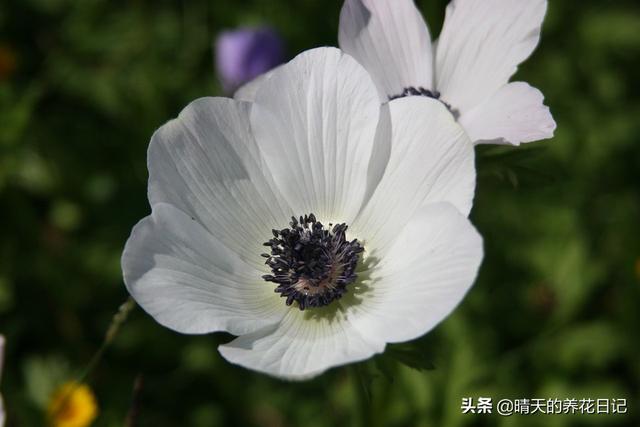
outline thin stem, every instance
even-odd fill
[[[372,412],[372,395],[370,386],[367,382],[363,368],[359,363],[351,367],[351,371],[352,383],[356,392],[356,398],[357,396],[361,425],[364,427],[370,427],[373,425]]]
[[[87,366],[83,369],[74,382],[73,388],[71,386],[58,404],[52,411],[50,415],[53,419],[65,407],[69,399],[80,385],[82,384],[98,365],[106,351],[115,338],[121,327],[127,319],[129,314],[135,306],[135,302],[132,297],[128,297],[126,301],[120,305],[117,312],[113,317],[102,343],[98,349],[91,358]]]
[[[105,335],[105,337],[100,347],[94,354],[84,370],[75,382],[82,383],[91,373],[100,362],[105,352],[114,340],[121,327],[127,319],[129,314],[135,307],[135,302],[132,297],[128,297],[126,301],[118,307],[118,312],[114,315]]]
[[[142,374],[138,374],[135,379],[132,392],[131,405],[124,424],[125,427],[135,427],[140,409],[140,400],[144,383],[144,379]]]

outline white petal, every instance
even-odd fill
[[[392,139],[392,133],[391,116],[388,102],[381,105],[380,116],[375,141],[370,160],[367,173],[367,191],[363,200],[368,201],[379,184],[383,176],[390,158]]]
[[[444,201],[450,202],[465,215],[470,212],[475,190],[475,171],[473,147],[462,127],[458,125],[452,115],[441,102],[429,98],[416,96],[398,99],[390,102],[392,126],[392,144],[390,158],[383,177],[368,204],[351,228],[354,238],[365,239],[364,244],[367,251],[382,250],[419,208],[428,203]]]
[[[427,25],[412,0],[346,0],[341,11],[339,33],[339,45],[344,51],[357,59],[373,77],[378,88],[381,100],[386,103],[389,96],[401,94],[404,88],[421,86],[430,90],[433,86],[433,62],[430,37]]]
[[[153,136],[148,152],[149,182],[149,198],[152,205],[163,202],[172,204],[196,219],[213,236],[229,248],[257,266],[262,266],[265,260],[259,257],[264,248],[260,245],[271,237],[270,230],[288,219],[292,213],[278,193],[268,173],[264,173],[263,161],[249,128],[249,111],[251,104],[224,98],[203,98],[193,102],[183,110],[178,118],[162,126]]]
[[[375,338],[365,340],[347,319],[345,311],[339,306],[303,311],[292,308],[278,327],[266,329],[249,335],[242,336],[227,344],[219,347],[221,355],[230,362],[277,377],[295,380],[305,379],[318,375],[331,367],[366,359],[384,350],[385,343]]]
[[[236,334],[248,333],[277,323],[284,314],[284,305],[271,286],[261,279],[261,272],[241,260],[239,256],[219,241],[187,214],[169,204],[159,203],[154,205],[152,214],[135,225],[121,258],[125,284],[137,303],[160,323],[167,327],[182,333],[204,333],[216,331],[226,331]]]
[[[275,72],[260,88],[251,111],[251,125],[270,172],[281,191],[297,215],[312,213],[324,221],[333,220],[348,221],[353,218],[361,207],[370,185],[368,171],[380,114],[380,105],[371,79],[364,69],[352,58],[335,48],[320,48],[305,52]]]
[[[351,321],[364,337],[373,337],[389,342],[401,342],[416,338],[428,332],[453,311],[473,284],[483,256],[482,239],[466,217],[448,203],[426,205],[407,223],[386,255],[379,260],[367,273],[363,274],[364,284],[369,289],[361,295],[361,304],[351,305]]]
[[[460,121],[474,143],[491,143],[519,145],[521,143],[536,141],[553,137],[556,124],[552,117],[548,107],[543,104],[544,97],[540,91],[523,82],[514,82],[504,86],[490,98],[473,109],[460,117]]]
[[[442,32],[439,39],[436,54],[436,89],[442,93],[443,99],[463,114],[490,97],[500,88],[507,83],[510,77],[516,72],[518,65],[530,55],[538,43],[543,19],[547,8],[547,0],[452,0],[448,6]]]
[[[262,83],[270,78],[274,71],[282,67],[284,65],[281,65],[267,72],[262,74],[249,82],[240,87],[234,94],[234,99],[241,101],[254,102],[256,94],[259,88]]]

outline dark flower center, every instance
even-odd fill
[[[400,98],[410,96],[423,96],[431,98],[438,100],[447,107],[447,108],[454,116],[457,120],[459,116],[459,112],[455,109],[449,104],[440,99],[441,93],[436,90],[430,90],[423,87],[406,87],[400,94],[389,96],[389,101]]]
[[[267,258],[266,263],[272,270],[272,274],[262,276],[266,281],[277,283],[276,291],[286,298],[286,304],[291,305],[295,301],[300,309],[325,306],[342,297],[347,291],[347,286],[357,279],[355,272],[359,259],[359,255],[364,249],[356,239],[350,241],[346,239],[347,224],[328,225],[326,229],[312,213],[298,218],[292,217],[289,228],[272,231],[274,237],[263,244],[271,248],[271,254],[263,253],[263,257]]]

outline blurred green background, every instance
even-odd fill
[[[554,139],[517,148],[480,147],[478,151],[478,192],[472,219],[485,238],[486,256],[476,286],[452,316],[414,345],[393,347],[388,355],[350,369],[338,368],[308,383],[285,383],[232,366],[219,357],[215,346],[230,339],[229,335],[182,336],[160,326],[137,307],[88,379],[101,408],[95,426],[121,426],[130,408],[134,380],[144,378],[137,400],[139,426],[557,426],[640,426],[640,96],[640,6],[637,0],[551,0],[540,46],[515,76],[541,89],[559,125]],[[152,132],[197,97],[222,93],[213,68],[212,41],[219,31],[247,24],[270,24],[285,37],[290,58],[305,48],[337,44],[339,0],[212,0],[208,1],[0,0],[0,332],[7,337],[7,352],[1,388],[12,426],[43,426],[43,410],[52,386],[81,372],[100,345],[114,312],[127,297],[119,266],[120,253],[132,226],[149,211],[146,195],[146,148]],[[462,397],[506,398],[627,398],[628,415],[501,416],[460,414]],[[446,0],[418,1],[435,35],[441,26]]]

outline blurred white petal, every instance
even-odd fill
[[[347,53],[353,56],[364,66],[374,79],[382,102],[387,101],[389,96],[399,95],[408,86],[421,87],[429,89],[433,88],[433,61],[431,49],[431,41],[427,25],[412,0],[346,0],[341,11],[339,31],[339,46]]]
[[[484,102],[460,117],[460,121],[474,143],[508,144],[515,145],[529,142],[552,138],[556,125],[548,107],[544,105],[544,97],[540,91],[523,82],[514,82],[506,85]]]
[[[442,31],[437,44],[435,72],[436,89],[440,91],[444,100],[463,114],[492,96],[503,86],[516,71],[519,64],[528,58],[538,44],[542,23],[547,7],[547,0],[452,0],[448,5]]]

